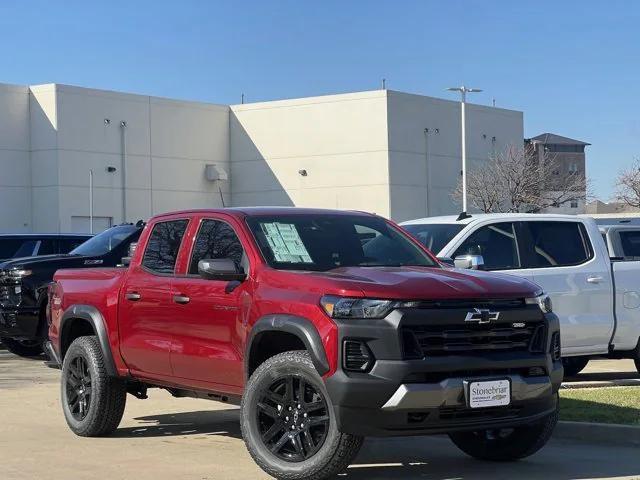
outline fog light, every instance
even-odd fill
[[[371,369],[375,360],[370,350],[364,342],[356,340],[345,340],[343,344],[343,366],[346,371],[367,372]]]

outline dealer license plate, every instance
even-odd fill
[[[480,408],[502,406],[506,406],[510,404],[511,400],[511,386],[509,380],[476,381],[470,381],[468,385],[467,395],[469,407],[474,408]]]

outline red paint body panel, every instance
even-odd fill
[[[285,271],[272,269],[265,262],[245,221],[246,215],[311,215],[319,213],[342,214],[324,210],[263,208],[187,211],[153,217],[143,232],[129,268],[105,269],[62,270],[56,273],[50,337],[54,343],[58,341],[58,326],[62,312],[76,304],[89,304],[97,308],[104,317],[118,372],[163,384],[237,394],[242,392],[245,378],[244,361],[247,341],[253,326],[263,316],[271,314],[289,314],[305,318],[314,325],[322,340],[330,368],[326,376],[332,375],[338,367],[337,325],[325,314],[319,303],[322,295],[332,295],[410,300],[476,299],[532,296],[539,293],[539,287],[525,280],[504,275],[457,271],[435,267],[389,267],[379,268],[345,267],[326,272]],[[206,280],[188,273],[189,258],[202,219],[215,219],[227,222],[234,230],[242,243],[250,265],[247,279],[229,292],[229,282]],[[141,262],[150,231],[157,222],[182,218],[190,219],[178,256],[174,275],[156,275],[144,269]],[[174,295],[190,297],[187,304],[174,303]],[[142,297],[137,301],[127,300],[126,293],[138,293]],[[345,212],[350,215],[368,215],[363,213]]]

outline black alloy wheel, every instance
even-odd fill
[[[257,423],[262,442],[276,457],[289,462],[301,462],[314,456],[323,445],[327,437],[330,420],[327,403],[322,393],[300,375],[288,375],[278,379],[262,392],[257,405]]]
[[[66,379],[66,389],[67,393],[66,398],[67,405],[71,414],[75,420],[82,421],[88,414],[92,398],[92,380],[88,364],[84,357],[78,356],[70,360],[69,369],[69,374]]]

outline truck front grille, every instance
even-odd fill
[[[10,291],[9,287],[4,285],[0,285],[0,303],[6,303],[9,301],[10,297]]]
[[[538,353],[545,352],[545,328],[544,323],[537,321],[497,324],[428,325],[412,326],[404,326],[403,331],[403,339],[405,358],[415,358],[465,353],[488,352],[511,352],[518,351]]]

